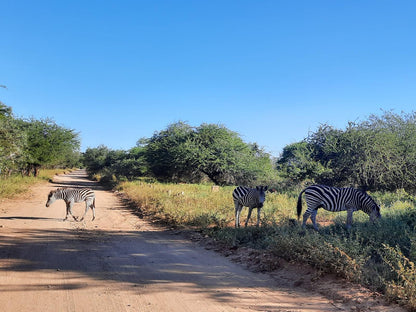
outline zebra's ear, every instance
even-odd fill
[[[268,190],[268,186],[265,186],[264,189],[264,191],[267,191]]]

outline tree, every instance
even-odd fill
[[[86,166],[87,173],[91,176],[98,173],[106,167],[107,161],[107,157],[110,151],[106,146],[102,145],[101,145],[96,148],[87,148],[87,150],[83,153],[83,157],[82,157],[84,165]]]
[[[324,166],[323,164],[315,160],[311,146],[305,141],[300,141],[302,142],[295,143],[285,146],[282,153],[276,163],[276,167],[282,177],[292,182],[290,184],[296,184],[308,179],[314,181],[318,180],[324,176],[331,176],[332,171]]]
[[[149,167],[149,171],[157,178],[166,181],[182,181],[191,178],[194,171],[192,166],[189,162],[189,155],[186,155],[189,151],[188,145],[191,144],[193,132],[192,127],[182,122],[178,122],[168,126],[167,129],[159,132],[155,132],[153,136],[148,140],[145,146],[145,157]]]
[[[26,145],[26,134],[19,127],[12,115],[12,109],[0,103],[0,174],[4,176],[9,175],[14,171],[19,170],[19,168],[23,166],[24,160],[24,149]]]
[[[57,125],[55,122],[49,119],[41,120],[32,119],[28,121],[20,120],[20,127],[26,133],[27,139],[27,143],[24,150],[27,165],[26,170],[27,174],[33,171],[34,175],[37,176],[38,172],[41,167],[46,167],[67,166],[65,165],[76,163],[79,158],[79,152],[80,142],[78,138],[78,134],[71,129],[67,129]]]
[[[327,125],[322,125],[303,142],[297,143],[287,146],[278,161],[278,168],[281,174],[287,178],[296,180],[311,179],[318,183],[327,184],[333,186],[353,186],[371,190],[387,190],[392,191],[402,188],[409,191],[416,191],[416,114],[395,114],[391,112],[385,112],[380,116],[372,115],[366,120],[360,123],[350,122],[345,130],[339,130]]]
[[[0,119],[3,119],[12,117],[12,108],[7,106],[3,103],[0,100]]]
[[[253,184],[260,176],[265,175],[267,170],[273,170],[269,156],[256,146],[244,143],[237,133],[231,131],[222,125],[206,124],[194,128],[181,121],[171,125],[165,130],[156,133],[146,142],[145,149],[146,157],[150,170],[156,178],[171,181],[198,182],[205,176],[217,184]]]
[[[135,147],[126,152],[125,151],[117,161],[112,165],[112,169],[115,173],[117,177],[122,178],[132,179],[143,176],[147,175],[147,163],[145,159],[144,147]]]

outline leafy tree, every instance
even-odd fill
[[[416,191],[416,114],[395,114],[391,112],[385,112],[380,116],[371,115],[366,121],[358,123],[350,122],[345,130],[339,130],[327,125],[322,125],[303,142],[297,143],[287,146],[278,161],[278,168],[281,174],[287,178],[299,181],[303,179],[311,179],[317,182],[331,185],[360,187],[371,190],[396,190],[402,188],[409,191]]]
[[[86,167],[87,171],[87,173],[91,176],[98,173],[106,167],[108,154],[110,153],[110,151],[106,146],[102,145],[101,145],[96,148],[87,148],[87,149],[83,154],[83,162]]]
[[[242,178],[245,174],[240,172],[245,170],[243,160],[250,152],[249,146],[242,141],[236,133],[231,131],[224,127],[212,124],[204,124],[196,129],[194,144],[191,148],[192,161],[199,170],[210,178],[215,184],[227,184],[234,183]]]
[[[302,142],[295,143],[285,146],[281,155],[276,164],[280,175],[295,184],[299,183],[305,180],[318,180],[320,177],[333,175],[331,169],[327,168],[321,163],[315,160],[311,146],[305,141],[300,141]]]
[[[153,136],[148,140],[145,146],[145,154],[146,160],[149,165],[149,170],[156,178],[167,181],[183,181],[192,178],[195,169],[189,161],[190,157],[189,153],[191,149],[189,146],[192,146],[193,130],[190,126],[182,122],[178,122],[168,126],[167,129],[159,132],[155,132]]]
[[[27,144],[25,147],[24,152],[27,164],[26,170],[28,175],[32,170],[36,177],[41,167],[48,167],[63,166],[77,162],[79,158],[79,148],[80,144],[77,133],[73,130],[64,128],[58,125],[50,119],[40,120],[30,119],[32,120],[26,121],[20,120],[20,126],[26,134],[27,138]]]
[[[0,174],[4,175],[10,175],[14,171],[19,170],[23,166],[24,160],[24,156],[23,151],[27,142],[25,133],[21,130],[12,115],[12,109],[0,103]]]
[[[128,179],[132,179],[143,176],[147,175],[147,163],[145,159],[144,150],[138,147],[136,147],[131,149],[126,153],[124,157],[118,160],[113,166],[114,170],[117,174],[118,177],[124,177]]]
[[[203,124],[195,129],[182,122],[169,125],[167,129],[154,134],[146,143],[145,148],[146,157],[150,172],[158,179],[173,181],[198,182],[205,176],[217,184],[253,184],[260,177],[264,177],[273,170],[270,157],[255,145],[251,145],[244,143],[237,133],[231,131],[224,126],[212,124]]]
[[[110,179],[113,175],[120,179],[132,179],[146,175],[148,166],[145,159],[144,148],[139,146],[133,148],[128,151],[118,150],[111,150],[102,145],[97,148],[88,148],[83,155],[83,162],[87,169],[88,174],[91,176],[95,174],[107,175]]]
[[[12,108],[7,106],[0,101],[0,119],[11,118],[12,116]]]

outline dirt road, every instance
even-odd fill
[[[135,215],[111,192],[103,190],[94,182],[88,181],[83,171],[77,171],[66,175],[56,176],[53,183],[37,186],[27,192],[23,198],[18,200],[5,200],[0,203],[0,311],[54,311],[98,312],[113,311],[307,311],[363,311],[363,309],[348,303],[331,300],[295,287],[282,286],[279,280],[266,274],[254,273],[220,255],[184,238],[179,234],[153,226]],[[91,223],[92,213],[88,213],[84,222],[64,221],[65,205],[61,199],[49,207],[45,207],[47,193],[59,186],[82,186],[92,187],[96,193],[96,220]],[[398,308],[387,307],[379,303],[368,308],[368,311],[402,311]],[[74,215],[83,214],[84,204],[75,204]]]

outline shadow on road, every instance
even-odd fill
[[[87,174],[85,170],[77,170],[66,174],[66,176],[70,178],[72,180],[68,181],[58,181],[60,180],[50,182],[58,187],[62,187],[83,188],[90,188],[94,190],[103,190],[107,189],[103,186],[99,185],[96,181],[92,181],[88,179]]]
[[[14,216],[9,216],[7,217],[0,217],[0,220],[47,220],[54,221],[61,220],[63,219],[51,218],[42,217],[38,217]]]
[[[206,251],[201,248],[197,250],[178,236],[165,232],[139,232],[131,231],[127,232],[94,230],[63,230],[31,230],[25,231],[25,236],[17,238],[7,235],[0,235],[0,263],[5,264],[0,267],[0,271],[15,272],[42,270],[53,270],[77,272],[95,279],[120,282],[130,284],[133,290],[146,291],[146,285],[158,284],[158,291],[164,291],[173,283],[179,283],[190,293],[198,293],[203,292],[218,301],[225,302],[231,299],[235,300],[236,293],[227,292],[227,287],[249,288],[264,287],[264,282],[262,275],[257,279],[245,274],[238,274],[222,261],[218,261],[219,258],[202,255]],[[86,287],[89,285],[73,281],[65,285],[60,285],[61,289],[72,289]],[[0,284],[0,290],[21,291],[26,285],[10,287]],[[37,285],[38,289],[51,290],[45,285]]]

